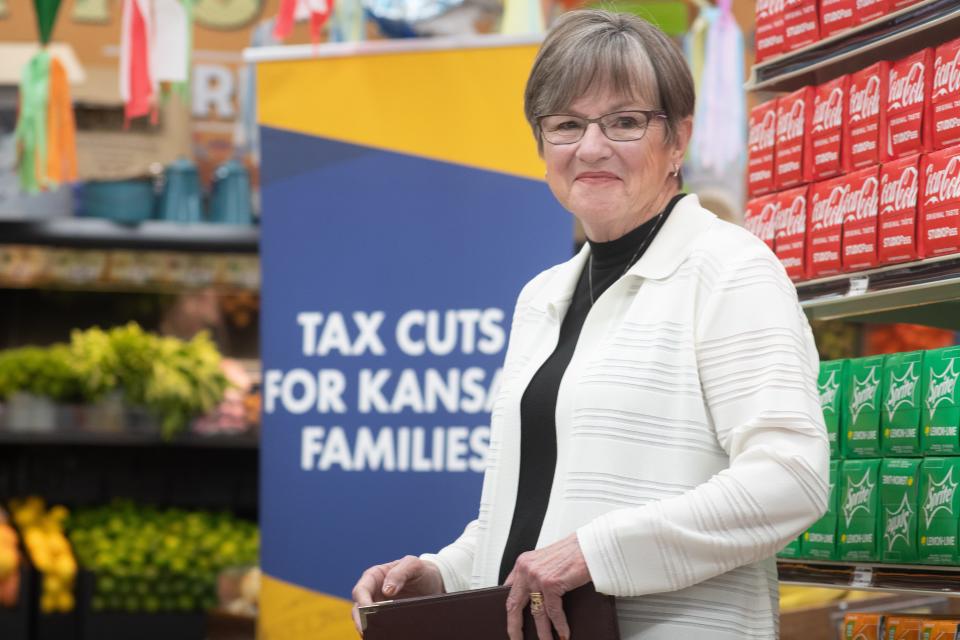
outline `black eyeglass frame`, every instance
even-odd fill
[[[590,124],[596,123],[605,137],[612,142],[631,142],[640,140],[644,137],[651,122],[654,118],[668,119],[668,114],[662,110],[649,110],[631,109],[611,112],[592,119],[565,113],[544,114],[536,117],[536,123],[542,139],[549,144],[556,146],[561,146],[578,143],[583,138]],[[613,114],[643,113],[647,121],[639,137],[622,140],[615,140],[609,136],[601,120]],[[568,142],[552,142],[546,137],[542,124],[542,119],[554,116],[568,116],[582,121],[586,123],[579,138]]]

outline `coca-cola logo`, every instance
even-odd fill
[[[805,231],[806,209],[806,198],[802,194],[794,197],[788,208],[781,208],[781,227],[785,235],[790,236],[802,235]]]
[[[848,201],[844,211],[846,217],[857,220],[861,220],[876,217],[878,208],[879,194],[879,186],[877,177],[871,176],[864,181],[859,191],[848,193]]]
[[[777,139],[784,142],[798,139],[803,137],[804,131],[804,100],[800,99],[794,101],[789,110],[780,113],[777,122]]]
[[[939,97],[944,95],[957,93],[960,88],[960,47],[958,47],[953,60],[945,61],[937,67],[934,80],[934,97]]]
[[[850,88],[849,117],[851,122],[857,122],[874,117],[879,113],[880,99],[880,90],[881,80],[878,75],[873,75],[868,78],[864,88],[858,91],[854,86]]]
[[[850,191],[850,184],[841,184],[833,187],[828,197],[819,199],[819,194],[815,195],[811,216],[812,228],[816,230],[837,226],[842,224],[844,212],[844,205]]]
[[[775,110],[771,109],[763,113],[763,118],[759,122],[751,121],[751,125],[749,133],[749,145],[754,151],[773,148],[775,140],[776,124],[776,115]]]
[[[820,100],[818,95],[818,100],[815,107],[813,118],[813,131],[818,132],[841,127],[842,122],[843,108],[843,90],[839,87],[835,87],[831,91],[826,100]]]
[[[960,156],[953,156],[949,161],[944,169],[928,173],[925,188],[925,203],[929,205],[947,201],[960,200]]]
[[[881,208],[882,212],[901,211],[916,207],[919,179],[919,173],[915,165],[904,169],[898,180],[892,180],[884,184],[881,195]]]
[[[900,109],[923,103],[924,91],[924,78],[925,66],[923,62],[914,62],[906,76],[899,76],[895,67],[891,72],[891,78],[888,103],[889,109]]]

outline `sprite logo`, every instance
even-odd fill
[[[926,401],[926,405],[929,412],[933,413],[942,402],[947,402],[953,405],[953,395],[957,379],[957,374],[954,370],[954,360],[950,360],[949,364],[941,374],[937,374],[931,367],[930,374],[930,381]]]
[[[888,551],[892,551],[897,539],[903,539],[904,543],[909,545],[909,524],[910,520],[913,515],[913,510],[908,500],[908,496],[904,493],[902,501],[896,511],[887,510],[886,538],[888,542]]]
[[[858,482],[849,484],[844,502],[843,509],[847,527],[849,527],[853,517],[860,509],[869,514],[869,501],[876,483],[870,483],[870,470],[868,469],[864,474],[863,478]]]
[[[839,382],[837,379],[837,373],[835,370],[830,372],[830,378],[825,381],[823,385],[818,385],[821,407],[826,412],[835,412],[833,407],[839,388]]]
[[[947,511],[948,515],[953,515],[952,503],[954,494],[958,484],[952,481],[953,466],[942,481],[938,483],[933,481],[932,475],[928,476],[929,487],[925,503],[923,508],[925,521],[928,528],[936,514],[942,510]]]
[[[855,422],[862,411],[867,408],[872,409],[876,409],[874,402],[874,398],[880,382],[877,378],[877,366],[872,366],[869,373],[862,381],[854,375],[854,383],[853,396],[851,404],[852,420]]]
[[[887,393],[886,407],[890,420],[893,420],[894,414],[902,404],[910,407],[914,407],[913,397],[918,379],[917,375],[914,373],[915,363],[911,363],[909,369],[904,373],[902,377],[891,376],[891,383]]]

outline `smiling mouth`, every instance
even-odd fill
[[[577,176],[575,180],[582,181],[586,181],[590,182],[597,181],[610,181],[619,179],[616,175],[609,173],[584,173]]]

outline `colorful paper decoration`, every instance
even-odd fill
[[[35,13],[37,18],[38,28],[41,43],[45,45],[49,43],[61,2],[61,0],[34,0]]]
[[[120,92],[125,104],[125,119],[127,123],[133,118],[149,115],[153,124],[158,123],[157,106],[158,84],[152,61],[153,39],[153,26],[150,0],[124,0],[122,20],[120,67]]]
[[[333,0],[281,0],[280,7],[276,19],[274,29],[274,36],[280,40],[286,39],[292,31],[295,20],[299,17],[309,17],[311,38],[315,44],[319,41],[322,30],[333,9]]]

